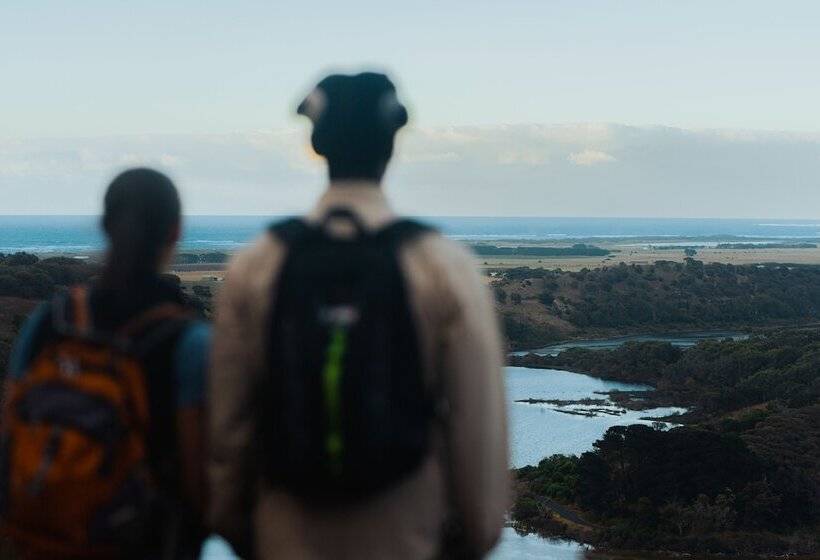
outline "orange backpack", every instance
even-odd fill
[[[179,304],[162,304],[137,317],[113,335],[96,333],[91,325],[87,288],[77,286],[53,311],[57,334],[37,352],[24,376],[8,384],[0,429],[0,503],[3,509],[0,530],[22,551],[30,555],[57,558],[114,558],[142,543],[157,493],[147,462],[146,436],[149,425],[149,407],[145,374],[138,350],[134,345],[135,335],[148,332],[148,327],[155,326],[148,337],[155,341],[164,319],[180,319],[187,314]],[[68,318],[67,308],[72,307],[74,317]]]

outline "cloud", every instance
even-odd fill
[[[613,124],[539,125],[522,125],[409,128],[398,136],[395,161],[391,165],[385,182],[398,209],[414,214],[473,215],[623,216],[820,218],[820,135],[757,131],[691,130],[666,127],[637,127]],[[0,140],[0,189],[3,193],[1,213],[86,213],[98,211],[106,183],[122,168],[134,165],[153,165],[171,174],[180,187],[188,213],[216,213],[278,214],[301,211],[310,206],[325,184],[324,164],[310,149],[308,130],[300,128],[213,135],[150,135],[76,139]]]
[[[424,163],[447,162],[456,162],[462,159],[460,155],[453,151],[427,151],[405,154],[399,154],[398,157],[400,161],[411,163]]]
[[[607,153],[601,151],[588,149],[581,152],[573,152],[566,158],[575,165],[586,166],[590,166],[598,164],[617,161],[615,157]]]

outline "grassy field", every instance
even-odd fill
[[[533,256],[477,256],[476,261],[483,269],[492,269],[524,267],[554,269],[561,269],[567,271],[578,271],[584,268],[590,269],[617,265],[622,262],[629,264],[650,264],[660,261],[684,262],[687,257],[682,249],[660,249],[650,243],[633,240],[626,242],[596,242],[595,245],[611,252],[608,256],[565,256],[555,257]],[[708,263],[715,263],[741,265],[769,263],[812,264],[820,265],[820,248],[799,248],[733,249],[699,248],[693,258]],[[187,283],[223,278],[225,265],[211,264],[179,265],[171,266],[171,271]],[[571,243],[528,243],[527,246],[567,246]],[[680,245],[691,243],[684,240],[679,240]],[[505,242],[498,242],[498,246],[503,246]]]

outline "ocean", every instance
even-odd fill
[[[586,240],[622,238],[662,238],[710,240],[820,240],[820,220],[720,219],[598,218],[549,218],[481,217],[421,217],[420,219],[434,225],[447,235],[459,239],[473,241],[496,239],[529,241],[546,240]],[[0,216],[0,252],[27,251],[37,253],[81,253],[99,250],[104,246],[98,225],[99,218],[95,216]],[[185,218],[181,249],[197,251],[235,249],[249,242],[269,224],[279,218],[274,216],[189,216]]]

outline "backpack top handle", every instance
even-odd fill
[[[268,228],[268,232],[285,244],[291,246],[298,244],[308,239],[316,239],[318,235],[328,235],[328,225],[335,219],[345,220],[352,225],[355,234],[353,239],[369,238],[392,247],[425,233],[430,232],[436,232],[435,228],[412,219],[399,218],[389,222],[380,228],[372,231],[367,228],[359,215],[348,207],[338,206],[330,209],[319,218],[317,223],[313,224],[309,223],[303,218],[290,218],[277,222],[272,223]]]
[[[338,206],[328,210],[321,219],[319,227],[326,232],[330,223],[337,219],[342,219],[352,224],[357,238],[368,237],[369,233],[360,216],[348,207]]]

